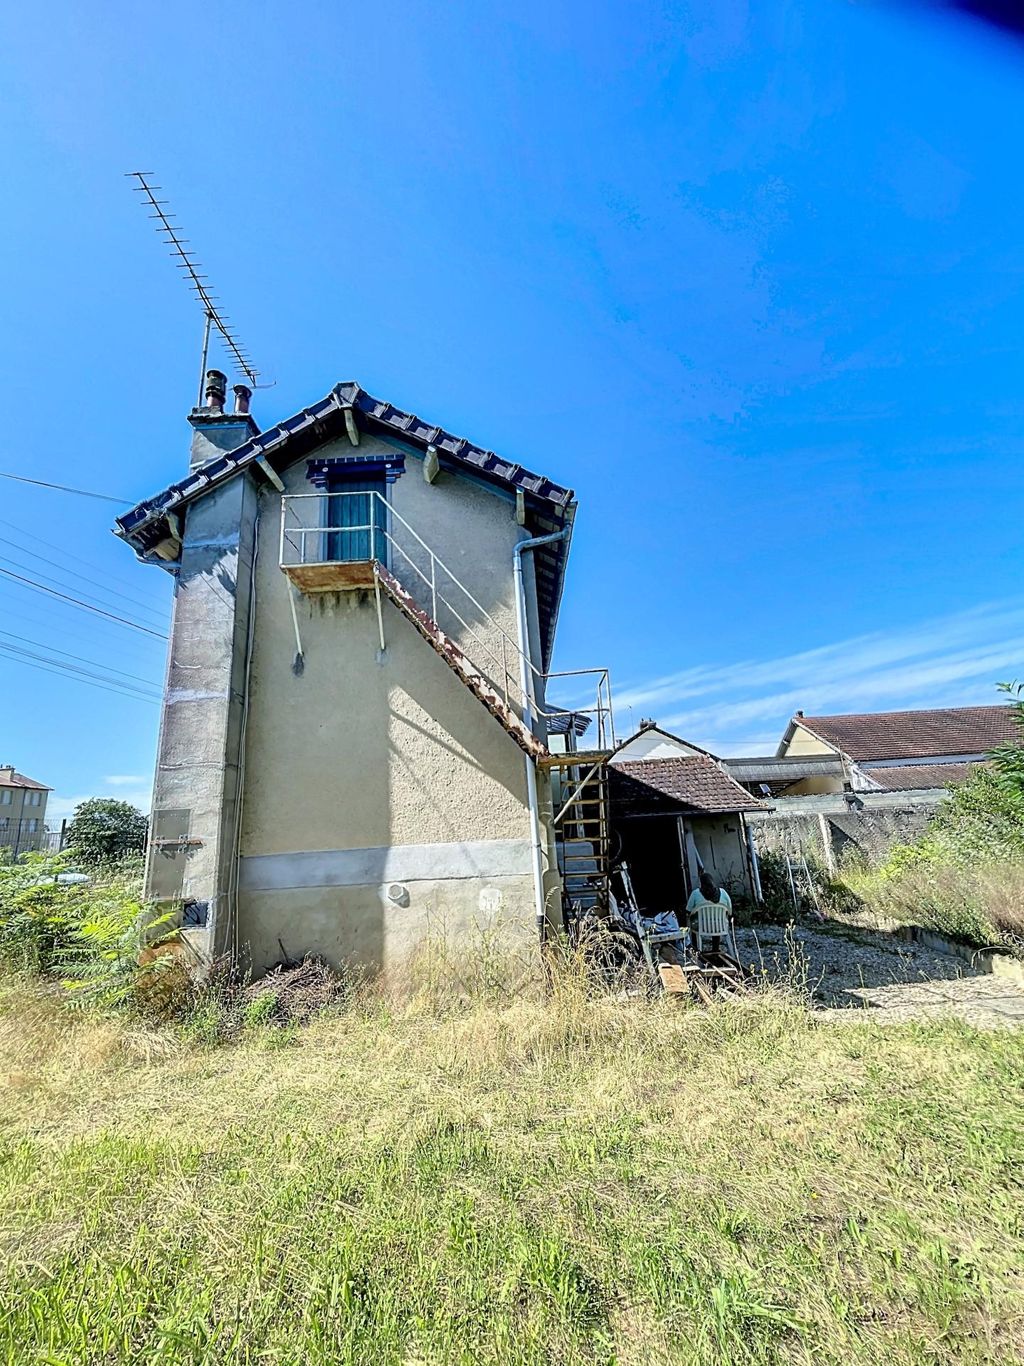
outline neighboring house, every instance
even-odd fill
[[[39,849],[44,842],[46,805],[51,789],[17,772],[12,765],[0,765],[0,849],[9,850],[15,855],[25,851]]]
[[[777,762],[739,759],[728,761],[730,771],[748,786],[761,780],[772,785],[773,795],[787,797],[841,792],[932,791],[945,789],[963,782],[993,747],[1019,738],[1010,706],[984,706],[807,717],[798,711],[789,723],[776,753]],[[764,776],[750,772],[760,765]]]
[[[871,855],[882,854],[892,841],[912,838],[921,832],[938,803],[982,764],[993,747],[1019,738],[1010,706],[984,706],[807,717],[801,711],[793,715],[774,757],[733,758],[725,761],[730,774],[750,791],[773,801],[774,810],[757,819],[762,832],[780,839],[819,845],[828,864],[852,843]]]
[[[733,896],[754,900],[761,899],[755,857],[746,822],[746,814],[761,810],[763,804],[730,777],[721,760],[708,752],[646,721],[635,735],[618,748],[610,764],[611,823],[615,842],[628,865],[640,906],[646,910],[680,909],[696,884],[701,867],[708,869]]]
[[[147,896],[181,906],[185,940],[203,961],[236,954],[256,971],[308,951],[378,969],[399,965],[431,932],[468,935],[481,919],[544,933],[562,924],[562,890],[557,863],[559,813],[553,810],[550,775],[570,765],[546,740],[569,717],[546,699],[575,502],[572,491],[347,384],[262,434],[248,413],[249,389],[235,386],[236,412],[224,412],[225,376],[208,373],[205,407],[192,411],[192,459],[188,475],[118,519],[117,530],[143,560],[174,573],[176,584],[147,869]],[[607,674],[592,670],[596,702],[588,710],[599,768],[613,745]]]

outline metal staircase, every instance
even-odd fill
[[[391,572],[376,561],[374,567],[375,579],[386,596],[493,716],[526,754],[535,761],[549,755],[546,747],[524,724],[522,720],[475,667],[458,645],[444,633],[433,619],[417,605]]]
[[[537,767],[551,774],[555,833],[566,923],[583,911],[608,905],[609,866],[608,761],[614,743],[608,670],[579,670],[556,674],[541,672],[515,641],[386,499],[377,492],[360,491],[349,493],[283,495],[279,565],[300,594],[374,591],[382,650],[386,646],[381,601],[385,596],[434,650]],[[568,710],[547,705],[545,692],[552,679],[576,688],[585,679],[596,685],[596,705]],[[566,751],[552,752],[523,717],[535,716],[549,734],[566,734]],[[576,736],[589,722],[594,720],[598,749],[576,751]],[[293,612],[297,648],[301,656],[298,621]]]

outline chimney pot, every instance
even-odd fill
[[[227,379],[224,373],[217,370],[208,370],[206,377],[206,382],[204,394],[207,408],[216,413],[222,413],[224,409]]]
[[[234,400],[234,412],[237,414],[249,414],[252,391],[249,387],[243,384],[237,384],[233,386]]]

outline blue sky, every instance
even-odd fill
[[[882,3],[696,0],[691,4],[518,4],[510,12],[468,3],[133,5],[8,7],[0,23],[5,323],[0,348],[5,430],[0,468],[136,500],[185,471],[202,320],[122,175],[152,168],[254,358],[276,387],[256,394],[255,417],[266,426],[347,379],[576,488],[581,506],[560,636],[559,667],[609,664],[621,701],[620,728],[649,715],[720,751],[768,748],[798,705],[809,712],[994,701],[993,681],[1024,673],[1024,613],[1014,592],[1020,573],[1024,183],[1016,171],[1024,109],[1024,49],[973,22]],[[86,795],[114,793],[148,803],[171,580],[139,565],[108,532],[115,506],[0,481],[0,570],[36,577],[150,626],[155,636],[85,613],[0,574],[0,759],[56,787],[57,812]],[[39,668],[7,647],[119,673],[154,696],[119,695]]]

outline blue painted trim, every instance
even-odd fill
[[[327,489],[330,484],[342,482],[347,478],[362,478],[383,477],[387,484],[394,483],[405,471],[405,456],[377,457],[344,456],[307,460],[307,478],[316,488]]]

